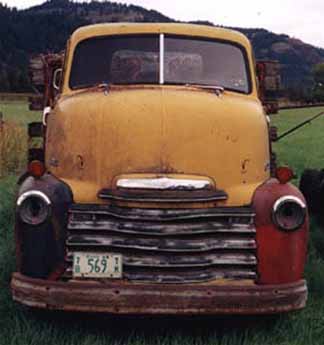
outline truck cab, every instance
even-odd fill
[[[70,38],[65,54],[60,89],[44,118],[44,137],[43,160],[31,160],[27,175],[21,179],[16,206],[16,225],[17,269],[12,278],[13,299],[23,304],[40,308],[121,314],[240,314],[277,313],[303,308],[306,302],[307,288],[303,275],[307,247],[308,219],[305,201],[298,189],[289,183],[289,170],[275,168],[272,154],[268,120],[258,93],[258,83],[251,45],[246,36],[231,30],[190,24],[141,24],[119,23],[93,25],[78,29]]]

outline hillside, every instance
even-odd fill
[[[38,6],[32,7],[26,10],[20,10],[12,9],[0,4],[0,91],[29,91],[30,88],[27,71],[28,58],[30,54],[48,51],[58,51],[63,49],[67,39],[74,29],[80,26],[93,23],[126,21],[137,22],[171,22],[175,20],[153,10],[148,10],[142,7],[106,1],[107,2],[76,3],[69,0],[49,0]],[[300,93],[302,88],[305,93],[313,84],[311,72],[313,65],[324,61],[324,49],[317,48],[285,35],[278,35],[263,29],[247,29],[235,28],[248,36],[252,42],[257,59],[275,59],[281,61],[284,86]],[[195,21],[194,23],[213,25],[205,22]]]

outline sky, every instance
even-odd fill
[[[130,1],[116,0],[117,2],[142,6],[148,9],[154,9],[172,18],[185,21],[194,20],[207,20],[219,25],[249,28],[263,28],[281,34],[287,34],[292,37],[300,39],[307,43],[324,48],[324,27],[323,23],[324,11],[324,0],[222,0],[132,0]],[[24,8],[43,3],[46,0],[0,0],[11,7]]]

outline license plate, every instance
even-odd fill
[[[73,277],[98,278],[122,278],[122,255],[118,254],[88,253],[76,252],[78,253],[74,253],[73,262]]]

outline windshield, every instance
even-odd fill
[[[78,44],[74,54],[70,79],[70,88],[75,89],[88,87],[104,83],[111,84],[175,84],[213,86],[220,86],[230,90],[246,93],[250,93],[250,85],[246,58],[243,48],[232,43],[208,39],[190,38],[180,36],[160,35],[138,35],[136,36],[111,36],[88,39]]]

